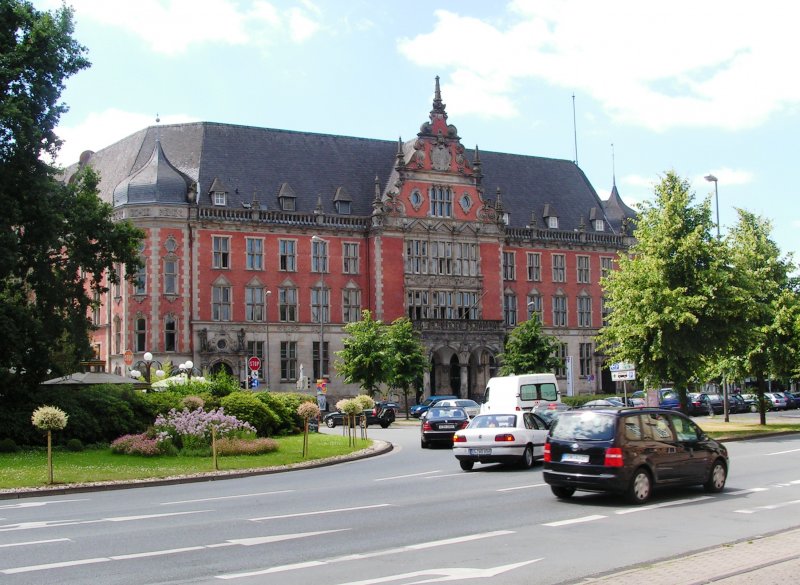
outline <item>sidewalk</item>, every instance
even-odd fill
[[[714,548],[692,555],[679,557],[594,577],[583,578],[572,583],[576,584],[651,585],[699,585],[712,583],[716,585],[783,585],[800,581],[800,527],[790,530]]]

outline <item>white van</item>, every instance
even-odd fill
[[[483,403],[481,413],[500,412],[529,411],[541,403],[561,402],[561,397],[555,375],[551,373],[539,373],[533,374],[502,376],[490,378],[485,389]]]

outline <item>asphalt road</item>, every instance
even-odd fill
[[[279,583],[306,584],[427,583],[449,581],[501,584],[549,584],[582,582],[584,578],[634,564],[691,553],[706,548],[796,526],[800,504],[800,435],[729,443],[732,468],[726,492],[714,496],[694,488],[656,494],[650,506],[632,507],[609,495],[579,494],[568,502],[557,501],[543,483],[540,463],[530,471],[478,465],[473,472],[462,472],[449,449],[420,449],[417,428],[394,426],[388,429],[370,428],[371,437],[392,442],[397,447],[387,455],[333,466],[231,480],[0,501],[0,583],[11,585],[40,583],[101,584],[234,583],[244,585]]]

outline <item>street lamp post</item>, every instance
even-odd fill
[[[134,378],[144,377],[147,384],[151,385],[151,369],[154,364],[157,368],[156,375],[161,378],[164,374],[161,363],[153,359],[153,355],[150,351],[143,354],[143,359],[135,364],[134,369],[130,369],[130,375]],[[145,368],[143,372],[141,368]]]
[[[718,179],[714,174],[710,174],[703,177],[708,181],[714,183],[715,189],[716,224],[717,230],[717,238],[720,239],[719,201],[718,203]],[[729,422],[728,388],[727,382],[723,381],[723,396],[724,418],[725,422]]]
[[[272,291],[270,290],[266,290],[265,305],[265,320],[266,338],[265,343],[266,347],[265,352],[265,358],[266,362],[265,367],[265,375],[266,389],[270,390],[270,362],[269,339],[269,301]]]
[[[715,187],[715,199],[716,217],[717,237],[720,238],[720,227],[719,214],[718,191],[718,178],[712,174],[710,174],[703,177],[708,181],[714,183]]]
[[[319,252],[318,266],[321,276],[321,286],[318,297],[319,307],[318,314],[320,331],[319,332],[320,341],[318,350],[319,356],[319,377],[321,380],[324,376],[323,368],[324,334],[324,308],[325,286],[325,278],[327,254],[324,256]],[[318,245],[318,251],[321,252],[327,242],[318,236],[314,235],[311,241]]]

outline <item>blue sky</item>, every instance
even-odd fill
[[[739,1],[460,0],[270,0],[68,0],[75,9],[76,37],[86,47],[93,66],[70,79],[63,97],[71,109],[62,119],[58,134],[66,140],[59,163],[74,163],[82,150],[97,150],[155,122],[206,121],[394,140],[414,136],[430,111],[435,75],[439,75],[449,118],[468,148],[576,160],[603,199],[609,196],[614,175],[622,198],[631,205],[651,197],[654,185],[670,168],[690,181],[698,199],[713,196],[715,186],[702,178],[710,173],[718,177],[721,231],[735,222],[737,206],[761,215],[773,222],[773,236],[784,253],[800,253],[800,211],[794,167],[800,130],[800,77],[798,73],[800,5],[783,0]],[[53,9],[57,0],[33,0],[39,9]]]

